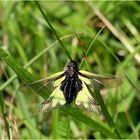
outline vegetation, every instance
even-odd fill
[[[140,36],[139,31],[140,27],[139,20],[140,11],[139,9],[140,3],[137,1],[128,2],[114,1],[109,2],[107,1],[68,1],[70,2],[62,1],[31,2],[17,1],[4,1],[0,3],[0,90],[0,138],[18,139],[33,138],[41,138],[52,139],[59,138],[92,139],[94,138],[99,139],[112,138],[139,139],[140,135],[140,90],[139,85],[140,73],[139,69],[140,63]],[[63,70],[70,57],[76,61],[79,65],[80,69],[86,70],[95,73],[105,75],[113,75],[120,78],[122,85],[112,89],[106,89],[100,92],[95,90],[96,97],[100,105],[102,110],[100,114],[83,110],[72,108],[64,108],[53,110],[49,112],[40,112],[40,108],[41,102],[49,96],[45,87],[38,91],[38,89],[41,85],[31,87],[31,89],[22,89],[23,84],[46,77]]]

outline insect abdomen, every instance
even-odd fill
[[[62,90],[67,104],[69,104],[76,99],[76,97],[78,93],[82,88],[82,83],[80,79],[78,78],[66,78],[62,83],[61,87],[59,88]]]

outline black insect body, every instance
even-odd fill
[[[65,104],[69,106],[73,102],[77,107],[85,109],[89,111],[95,111],[99,110],[99,108],[98,104],[92,96],[90,92],[90,91],[94,92],[94,90],[89,90],[89,88],[93,88],[92,89],[96,88],[96,85],[103,88],[106,87],[115,87],[121,84],[121,83],[120,79],[116,79],[115,77],[108,77],[96,74],[91,73],[86,71],[80,70],[79,70],[76,62],[74,61],[70,61],[66,67],[65,71],[59,72],[45,79],[44,79],[27,84],[28,85],[38,84],[38,83],[42,82],[42,86],[40,88],[45,87],[43,86],[49,87],[50,83],[54,83],[52,85],[54,88],[54,90],[51,94],[49,98],[42,104],[42,110],[44,111],[48,111],[52,109],[52,108],[56,108],[64,106]]]
[[[79,76],[75,77],[71,77],[71,78],[68,76],[67,75],[64,81],[63,81],[61,86],[60,87],[61,91],[62,90],[67,104],[69,104],[76,99],[77,95],[80,90],[82,90],[82,81],[77,77]]]
[[[64,80],[64,82],[63,80],[60,87],[60,91],[61,89],[63,93],[67,104],[70,105],[72,101],[75,101],[78,93],[81,89],[82,91],[82,82],[79,78],[78,75],[79,71],[78,70],[77,63],[76,63],[73,61],[71,61],[68,65],[66,70],[65,72],[66,76]]]

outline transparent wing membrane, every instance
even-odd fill
[[[65,75],[64,71],[60,71],[62,72],[59,72],[55,74],[52,75],[52,76],[42,79],[29,83],[25,84],[25,86],[30,86],[36,84],[42,83],[46,84],[50,82],[52,82],[56,80],[57,80]],[[57,87],[57,84],[56,85]]]
[[[24,84],[25,87],[35,86],[39,87],[38,90],[38,92],[41,88],[45,87],[49,89],[49,90],[53,88],[55,88],[59,85],[60,85],[63,80],[64,80],[65,76],[65,75],[64,71],[60,72],[59,72],[49,77],[35,81],[30,83]]]
[[[121,78],[111,77],[104,76],[91,73],[86,71],[80,70],[79,73],[79,78],[83,81],[88,85],[92,87],[90,88],[101,88],[99,89],[104,88],[113,88],[119,86],[122,82]]]

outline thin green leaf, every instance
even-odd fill
[[[99,132],[103,133],[108,136],[112,138],[117,138],[117,136],[108,129],[100,124],[100,123],[97,122],[88,117],[79,111],[78,109],[70,107],[69,109],[66,108],[62,109],[63,111],[68,113],[70,115],[78,120],[79,120],[88,126],[97,131],[101,131]]]
[[[65,47],[57,34],[57,33],[51,23],[47,15],[48,14],[45,14],[38,1],[35,1],[36,4],[42,14],[44,18],[48,24],[50,28],[53,32],[60,44],[63,49],[67,55],[70,60],[72,60],[72,59],[69,53]]]
[[[121,137],[117,130],[116,131],[116,127],[111,116],[110,115],[106,107],[106,105],[105,105],[99,90],[97,89],[95,89],[95,94],[99,104],[101,107],[103,113],[110,127],[113,128],[118,138],[122,138]]]
[[[90,44],[89,45],[85,55],[88,56],[88,54],[92,46],[96,39],[105,27],[105,24],[99,31],[92,39]],[[85,59],[83,58],[80,65],[80,68],[83,66]]]
[[[0,91],[0,105],[3,118],[5,123],[7,133],[9,140],[11,138],[10,135],[10,127],[8,122],[6,118],[6,113],[4,107],[5,109],[4,105],[4,101],[2,93]]]

